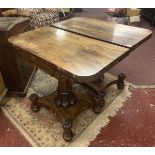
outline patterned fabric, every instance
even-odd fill
[[[43,9],[39,8],[17,8],[17,13],[22,16],[33,17],[31,16],[35,15],[39,13],[42,13],[43,11]]]
[[[32,27],[36,28],[44,26],[47,26],[53,23],[59,22],[58,21],[58,15],[57,14],[53,14],[53,12],[51,13],[50,11],[49,13],[45,12],[46,13],[41,13],[36,15],[32,17],[31,23]]]
[[[31,29],[33,29],[45,26],[49,26],[50,24],[58,22],[59,18],[59,9],[51,8],[19,8],[18,7],[17,12],[19,15],[20,16],[25,16],[30,18],[30,23]]]

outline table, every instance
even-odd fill
[[[38,95],[34,94],[30,95],[30,100],[33,102],[31,107],[34,112],[40,111],[40,107],[46,107],[54,113],[61,123],[64,130],[63,135],[64,140],[68,142],[72,140],[73,136],[72,128],[72,124],[75,117],[83,111],[89,108],[92,108],[94,112],[98,114],[101,110],[104,105],[104,98],[106,94],[106,90],[110,85],[117,84],[118,89],[123,89],[124,85],[125,74],[121,73],[118,75],[118,79],[110,82],[102,87],[100,87],[101,83],[105,81],[102,80],[94,81],[94,76],[103,74],[108,70],[127,56],[131,51],[129,48],[123,47],[88,37],[52,27],[44,27],[38,29],[21,34],[17,36],[14,36],[9,39],[9,42],[18,49],[20,49],[19,52],[20,57],[40,68],[52,76],[58,79],[58,86],[57,91],[48,96],[38,98]],[[78,93],[73,92],[72,88],[72,84],[77,82],[88,87],[92,92],[94,96],[87,97]],[[83,81],[83,78],[90,79],[87,81]]]
[[[14,35],[27,31],[29,27],[29,20],[28,18],[16,17],[0,17],[0,71],[2,74],[4,81],[5,84],[8,90],[7,94],[11,96],[15,95],[22,96],[26,95],[26,90],[31,79],[33,75],[34,71],[34,67],[30,66],[32,65],[27,64],[23,61],[18,58],[16,54],[17,51],[9,45],[8,40],[8,38]]]
[[[119,24],[108,22],[101,20],[83,17],[75,17],[77,18],[72,18],[68,20],[63,21],[58,23],[52,24],[51,26],[71,32],[85,36],[98,40],[110,43],[124,47],[132,49],[132,50],[138,47],[152,36],[152,32],[151,31],[147,29],[130,26]]]

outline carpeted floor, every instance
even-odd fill
[[[0,123],[1,121],[0,126],[0,147],[28,147],[32,146],[28,141],[23,135],[11,122],[5,115],[1,109],[0,110]]]
[[[130,87],[130,91],[132,92],[132,96],[125,102],[123,106],[114,117],[109,117],[110,121],[108,125],[101,129],[100,134],[93,140],[91,142],[89,146],[155,146],[155,133],[154,128],[155,120],[154,122],[155,92],[155,70],[154,72],[155,64],[155,53],[154,51],[155,47],[154,42],[155,44],[155,27],[151,27],[149,23],[142,18],[140,25],[140,27],[148,28],[148,29],[152,30],[153,34],[151,39],[138,48],[124,60],[112,69],[109,71],[114,75],[121,71],[127,73],[127,81],[128,81],[136,85],[153,85],[151,89],[149,86],[144,86],[144,88],[136,88]],[[30,146],[30,144],[19,131],[19,130],[12,125],[9,120],[5,117],[3,112],[0,110],[0,122],[2,122],[0,126],[0,146]],[[105,16],[104,9],[84,9],[84,12],[75,13],[75,16],[85,16],[104,20]]]
[[[120,110],[115,117],[110,117],[110,122],[106,127],[102,128],[100,134],[91,142],[89,146],[106,146],[121,147],[119,146],[128,147],[154,147],[155,145],[155,119],[154,121],[155,115],[155,88],[153,89],[141,89],[129,88],[132,93],[132,97],[128,99],[124,105]]]

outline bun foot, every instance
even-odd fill
[[[124,87],[124,80],[126,77],[127,76],[123,73],[120,73],[118,76],[117,88],[119,89],[123,89]]]
[[[38,112],[40,109],[40,107],[37,102],[38,100],[38,95],[33,93],[33,94],[30,95],[29,98],[31,101],[32,102],[31,106],[31,110],[34,112]]]
[[[72,141],[73,135],[73,133],[71,129],[69,132],[65,132],[64,130],[63,135],[63,139],[67,142],[68,142]]]
[[[94,101],[93,112],[97,114],[99,114],[104,106],[105,104],[104,98],[105,94],[106,93],[104,93],[100,95],[96,95],[93,100]]]
[[[71,141],[73,137],[73,133],[71,129],[72,125],[72,122],[70,121],[64,121],[62,124],[62,126],[64,130],[63,134],[63,138],[66,142],[70,142]]]

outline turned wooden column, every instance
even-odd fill
[[[55,103],[60,106],[67,107],[71,105],[74,105],[76,103],[76,99],[72,91],[72,83],[70,79],[64,78],[60,78],[59,80],[58,78],[58,83],[57,96],[55,100]]]

